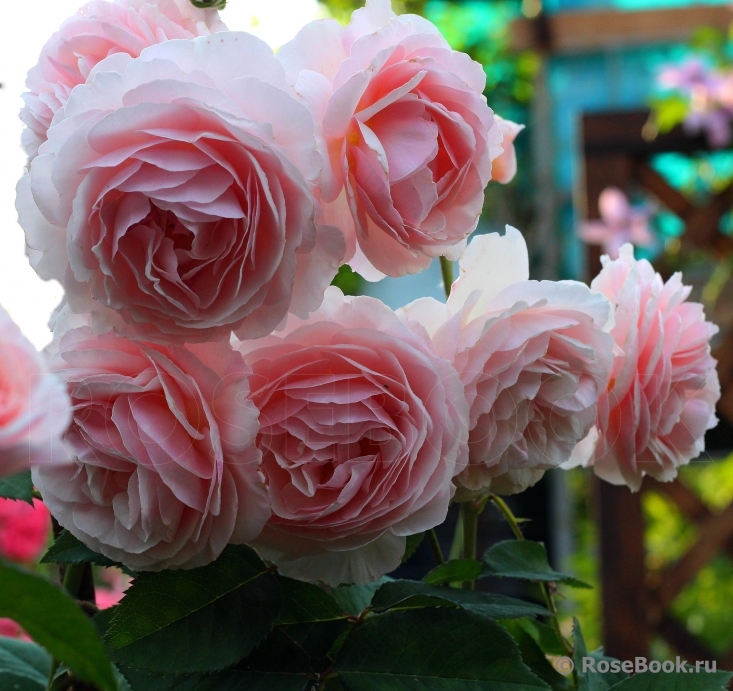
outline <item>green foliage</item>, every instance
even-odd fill
[[[354,296],[362,293],[363,280],[360,275],[353,271],[348,265],[345,264],[340,267],[338,272],[332,281],[331,285],[337,286],[346,295]]]
[[[166,673],[208,671],[221,669],[242,659],[265,637],[276,621],[281,609],[281,587],[276,577],[250,548],[243,546],[229,546],[215,563],[198,569],[142,574],[136,579],[117,609],[105,637],[112,659],[120,663]]]
[[[579,622],[574,619],[573,633],[574,647],[573,660],[578,683],[578,691],[606,691],[619,682],[625,679],[628,675],[623,672],[608,672],[604,673],[588,671],[584,672],[583,659],[589,656]],[[610,658],[604,658],[601,652],[599,652],[589,655],[597,660]]]
[[[492,545],[483,556],[483,574],[542,582],[559,582],[577,588],[591,588],[591,586],[567,574],[556,572],[550,567],[545,547],[542,543],[525,540],[509,540]]]
[[[347,639],[335,660],[335,667],[346,691],[373,691],[377,689],[449,689],[453,691],[494,691],[499,688],[515,691],[533,691],[550,688],[523,664],[518,648],[509,634],[492,620],[474,613],[450,608],[432,608],[390,613],[366,622]]]
[[[616,691],[725,691],[733,674],[724,672],[709,673],[659,673],[645,672],[633,676],[612,687]]]
[[[524,662],[535,674],[549,685],[553,691],[570,691],[575,688],[571,679],[558,673],[550,663],[545,653],[537,642],[524,628],[520,622],[510,622],[503,625],[509,631],[517,643]]]
[[[405,552],[402,559],[402,563],[404,563],[412,557],[424,540],[426,534],[424,532],[409,536],[406,539],[406,545]]]
[[[30,470],[8,477],[0,478],[0,498],[24,501],[32,505],[33,503],[33,487]]]
[[[455,560],[450,560],[438,566],[426,575],[423,579],[424,582],[433,585],[439,585],[474,580],[480,576],[482,572],[482,563],[475,560],[457,559]]]
[[[193,5],[198,8],[207,9],[215,8],[221,10],[225,8],[228,0],[189,0]]]
[[[36,644],[0,637],[0,689],[4,689],[16,691],[45,691],[50,671],[51,658],[43,649]]]
[[[372,599],[370,606],[376,611],[384,611],[392,609],[410,609],[434,606],[454,606],[495,619],[508,619],[549,615],[548,611],[542,606],[498,594],[435,586],[424,583],[406,580],[396,580],[382,585]]]
[[[654,125],[659,132],[665,133],[684,122],[690,111],[690,104],[688,99],[676,93],[660,95],[651,97],[650,102],[653,111]]]
[[[35,641],[68,667],[78,678],[95,684],[106,691],[116,691],[117,687],[112,667],[106,655],[100,639],[92,624],[69,596],[47,580],[18,567],[0,561],[0,617],[11,618],[23,627]]]
[[[40,563],[71,564],[78,564],[84,562],[88,562],[107,567],[118,566],[117,563],[101,555],[94,552],[66,530],[62,530],[57,538],[42,558]]]
[[[359,614],[368,607],[375,593],[382,585],[390,580],[387,576],[371,584],[359,585],[346,585],[332,590],[331,594],[343,611],[355,616]]]

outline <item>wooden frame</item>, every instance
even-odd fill
[[[541,15],[537,18],[516,20],[511,26],[511,39],[514,50],[536,50],[557,53],[569,53],[587,51],[596,51],[625,46],[659,43],[683,42],[688,40],[695,28],[700,26],[727,27],[733,20],[733,8],[725,5],[696,5],[691,7],[627,12],[621,11],[597,11],[565,12],[552,15]]]

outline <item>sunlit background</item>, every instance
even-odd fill
[[[42,282],[30,267],[25,257],[23,233],[17,224],[14,205],[15,185],[23,170],[25,155],[20,146],[22,126],[18,118],[26,73],[35,63],[44,43],[60,24],[83,4],[83,0],[26,0],[22,2],[3,2],[3,20],[0,24],[0,81],[3,87],[0,91],[0,173],[0,302],[38,348],[45,346],[51,338],[46,323],[51,312],[61,299],[63,291],[56,282]],[[302,25],[324,13],[316,0],[235,0],[225,10],[223,17],[230,28],[252,32],[276,48],[292,38]]]

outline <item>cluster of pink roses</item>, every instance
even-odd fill
[[[62,282],[67,298],[55,317],[55,340],[49,349],[50,367],[67,385],[74,417],[63,439],[69,457],[34,466],[34,481],[57,521],[91,548],[137,570],[189,568],[212,562],[228,543],[251,543],[287,575],[335,584],[372,581],[400,564],[407,537],[441,524],[453,499],[522,491],[596,438],[608,440],[621,416],[640,430],[620,455],[611,443],[592,448],[599,466],[617,467],[623,479],[664,475],[699,452],[700,438],[713,417],[717,381],[709,350],[710,328],[696,305],[684,304],[677,279],[663,287],[627,254],[605,268],[597,291],[577,282],[530,282],[527,248],[518,230],[467,239],[476,226],[489,180],[509,181],[517,168],[512,142],[521,127],[496,117],[485,102],[483,68],[449,46],[433,25],[420,17],[394,15],[387,0],[369,0],[345,28],[329,19],[310,24],[276,55],[252,35],[225,31],[215,11],[196,9],[186,0],[94,0],[52,36],[31,76],[24,114],[31,171],[18,183],[18,208],[33,265],[41,276]],[[370,278],[419,272],[436,257],[461,257],[461,273],[446,304],[423,299],[396,312],[372,297],[347,298],[329,283],[345,261]],[[637,370],[659,379],[638,383]]]

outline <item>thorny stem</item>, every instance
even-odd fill
[[[543,582],[540,586],[546,606],[551,614],[551,623],[556,635],[567,655],[572,657],[574,651],[573,648],[562,633],[560,626],[557,607],[554,600],[550,584]],[[500,511],[510,527],[517,540],[523,540],[525,539],[518,521],[509,507],[501,497],[494,495],[489,495],[489,499],[497,508]]]
[[[429,543],[433,556],[435,560],[438,565],[445,563],[445,559],[436,533],[434,529],[430,529],[427,533]]]
[[[451,261],[441,255],[440,262],[444,289],[447,299],[450,295],[451,289],[453,282],[453,267]]]

